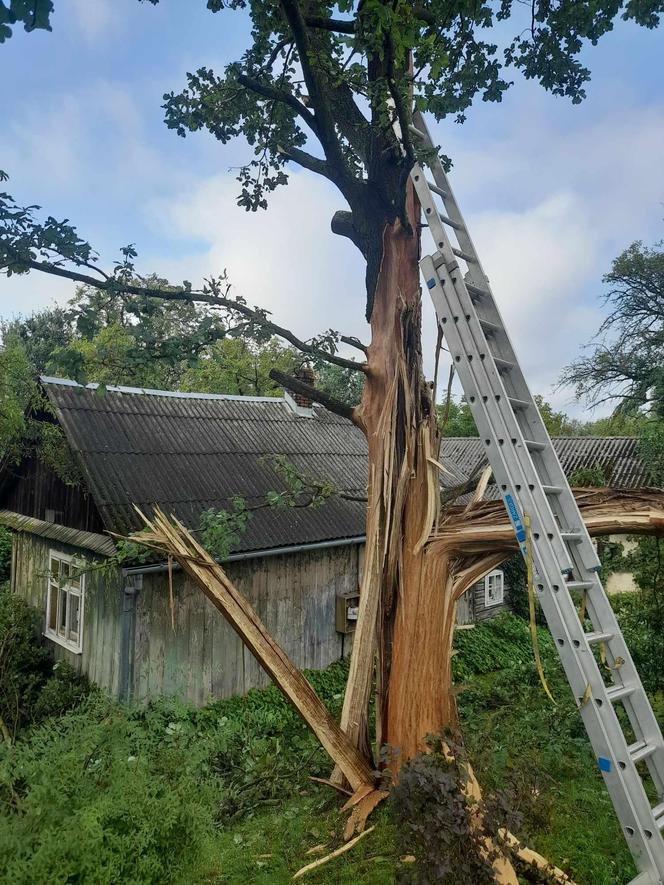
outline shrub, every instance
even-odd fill
[[[209,810],[213,803],[208,795],[218,784],[205,759],[210,746],[204,741],[192,741],[190,732],[147,728],[101,696],[95,696],[61,718],[48,720],[13,747],[0,749],[0,797],[7,810],[0,818],[0,881],[16,883],[51,882],[138,883],[203,881],[205,877],[191,875],[206,857],[206,841],[211,830]]]
[[[486,674],[517,664],[530,664],[533,660],[533,650],[528,625],[520,618],[508,613],[504,613],[469,630],[456,630],[454,640],[456,653],[453,659],[453,673],[456,680],[465,680],[474,676]],[[553,649],[550,633],[545,629],[539,629],[538,634],[543,654]]]
[[[446,732],[429,740],[430,752],[420,754],[408,762],[401,770],[398,783],[390,793],[390,805],[403,852],[414,854],[417,862],[412,869],[403,870],[401,881],[412,881],[426,885],[481,885],[495,882],[490,864],[498,852],[487,853],[481,840],[484,833],[495,835],[501,826],[514,826],[515,821],[508,821],[507,805],[504,794],[497,794],[482,802],[480,806],[465,797],[462,791],[465,782],[464,759],[461,744]],[[479,831],[471,826],[472,816],[479,812],[483,815],[483,830]]]
[[[79,703],[90,692],[90,685],[87,679],[78,675],[72,666],[63,661],[53,665],[47,650],[41,645],[38,632],[40,620],[38,612],[20,597],[10,592],[6,585],[0,589],[0,717],[4,726],[3,737],[13,739],[22,728],[37,723],[50,716],[59,715]]]
[[[12,536],[10,530],[5,527],[0,525],[0,586],[9,579],[10,575],[12,540]]]
[[[52,674],[42,686],[33,706],[31,718],[32,722],[40,722],[51,716],[58,716],[78,705],[91,691],[91,686],[87,678],[77,673],[73,667],[65,661],[58,661],[53,665]]]
[[[46,652],[37,644],[38,617],[35,611],[22,599],[11,593],[6,584],[0,591],[0,716],[4,725],[5,738],[15,736],[19,729],[29,721],[33,708],[50,667]]]

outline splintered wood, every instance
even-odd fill
[[[169,520],[158,507],[152,520],[138,511],[146,526],[145,530],[132,536],[132,540],[146,545],[173,557],[227,620],[286,697],[296,708],[332,759],[337,764],[354,791],[367,787],[367,792],[373,788],[374,776],[366,760],[339,727],[306,679],[272,637],[250,604],[233,584],[222,568],[177,520]]]

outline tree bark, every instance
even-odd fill
[[[410,232],[398,221],[384,227],[383,252],[371,314],[372,339],[367,354],[367,380],[359,412],[367,434],[369,457],[369,497],[365,567],[349,677],[342,716],[342,727],[359,747],[368,751],[367,709],[370,696],[374,655],[376,655],[377,710],[376,746],[389,745],[398,755],[398,765],[423,748],[426,735],[457,721],[449,668],[455,605],[446,557],[429,555],[424,544],[438,517],[438,439],[431,394],[423,375],[421,344],[421,299],[419,267],[419,204],[410,184],[405,205]]]

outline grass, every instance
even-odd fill
[[[96,694],[77,709],[25,732],[14,748],[0,747],[0,881],[19,885],[41,881],[88,883],[215,883],[273,885],[289,882],[295,870],[342,844],[343,822],[336,793],[307,779],[310,774],[326,776],[330,767],[324,753],[273,687],[196,710],[166,699],[140,710],[126,710]],[[523,820],[517,834],[529,845],[569,872],[579,885],[620,885],[635,872],[548,633],[540,630],[543,661],[557,703],[554,708],[542,690],[534,667],[527,624],[512,615],[457,633],[456,678],[461,685],[459,708],[468,754],[486,794],[503,790]],[[349,852],[306,878],[309,883],[376,885],[397,881],[413,867],[399,858],[406,852],[385,802],[371,817],[376,829]],[[340,713],[346,666],[337,664],[309,678],[334,713]],[[307,854],[313,846],[324,846],[318,853]]]

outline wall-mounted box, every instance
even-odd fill
[[[358,616],[359,604],[359,591],[356,590],[337,592],[336,601],[336,631],[343,634],[348,634],[354,632]]]

